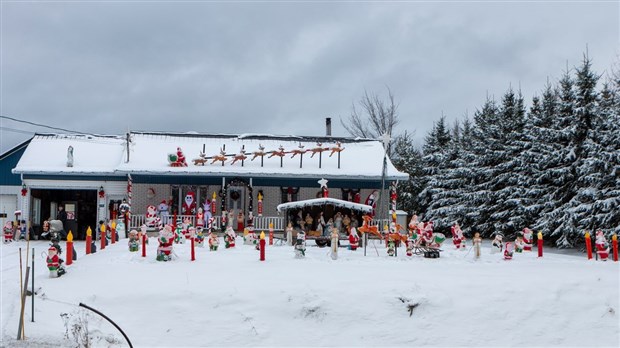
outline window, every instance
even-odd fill
[[[180,215],[181,210],[180,208],[185,200],[186,195],[190,192],[194,193],[196,208],[201,207],[206,199],[210,199],[207,185],[202,186],[192,185],[171,185],[171,192],[172,202],[169,207],[171,214],[175,212]]]
[[[281,187],[281,203],[293,202],[298,200],[298,197],[299,187]]]

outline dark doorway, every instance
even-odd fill
[[[61,204],[67,212],[67,225],[64,227],[67,233],[71,229],[74,239],[84,240],[86,236],[86,231],[89,226],[92,230],[96,230],[97,226],[97,190],[70,190],[48,189],[33,189],[31,193],[33,198],[37,198],[41,200],[41,205],[39,221],[47,220],[51,218],[55,218],[57,211],[52,209],[57,209]]]

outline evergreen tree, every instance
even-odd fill
[[[417,198],[424,186],[423,178],[422,154],[420,150],[413,145],[413,140],[410,134],[406,132],[396,138],[392,146],[393,154],[391,157],[394,165],[398,170],[409,174],[409,180],[398,182],[398,199],[397,204],[399,208],[405,211],[410,215],[420,213],[420,206]]]

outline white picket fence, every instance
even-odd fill
[[[264,216],[260,217],[255,217],[253,222],[255,231],[268,231],[270,223],[272,223],[274,231],[285,231],[285,224],[284,217],[276,216]],[[146,223],[146,218],[144,214],[132,214],[131,216],[130,229],[137,229],[141,226]],[[377,220],[371,220],[371,226],[378,226],[381,231],[384,225],[388,224],[392,221],[389,219],[381,219]],[[194,215],[179,215],[178,217],[185,221],[185,219],[189,219],[191,223],[195,226],[196,218]],[[221,226],[221,216],[215,216],[214,227],[219,230]],[[173,217],[174,216],[170,215],[163,218],[162,224],[172,223]],[[233,221],[234,227],[236,227],[236,217]]]

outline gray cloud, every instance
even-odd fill
[[[254,132],[307,135],[324,134],[324,117],[335,117],[334,135],[346,135],[337,118],[349,116],[351,106],[367,90],[384,95],[389,85],[400,105],[401,130],[415,131],[420,140],[443,112],[451,121],[479,107],[488,93],[499,98],[509,85],[521,88],[528,102],[543,86],[548,76],[555,81],[566,67],[578,65],[587,44],[597,72],[602,73],[616,61],[619,38],[618,3],[498,3],[270,3],[136,3],[81,3],[61,2],[57,3],[3,3],[2,18],[2,114],[86,132],[121,133],[128,129],[238,133]],[[28,136],[2,129],[2,152]],[[6,121],[2,121],[2,127],[44,131]]]

